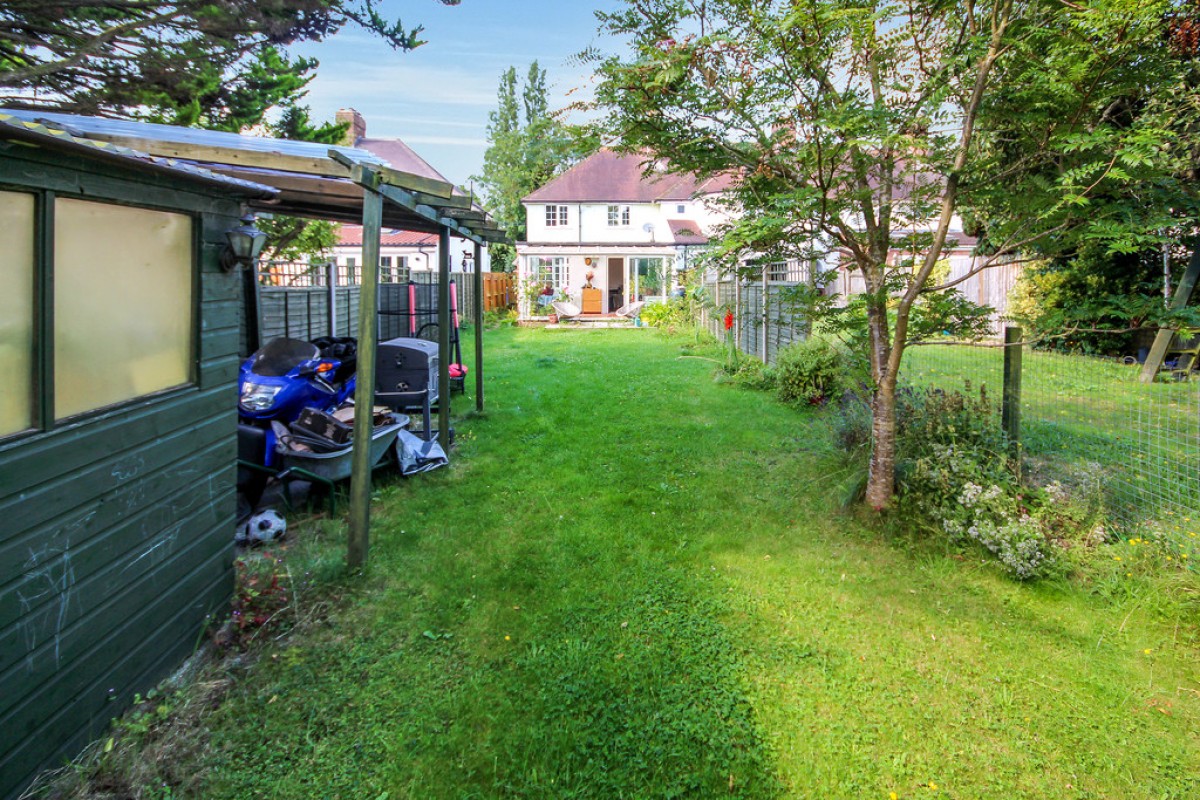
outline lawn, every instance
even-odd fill
[[[488,412],[459,422],[459,449],[452,468],[379,488],[368,574],[344,581],[338,609],[322,622],[271,646],[206,720],[210,731],[182,795],[209,798],[815,798],[1194,798],[1200,795],[1200,640],[1195,609],[1170,594],[1170,583],[1115,568],[1089,581],[1023,585],[1004,578],[980,552],[942,550],[841,510],[838,500],[853,477],[830,447],[817,417],[782,407],[768,396],[714,383],[712,362],[680,356],[680,343],[643,331],[556,332],[522,329],[489,333]]]

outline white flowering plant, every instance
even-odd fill
[[[898,478],[901,507],[926,522],[927,526],[957,542],[974,541],[993,553],[1011,575],[1023,580],[1045,575],[1055,564],[1055,551],[1038,507],[1042,505],[1020,482],[1011,468],[1008,443],[999,425],[996,410],[986,392],[972,393],[931,390],[902,392],[898,416],[903,422],[899,436],[900,460]]]

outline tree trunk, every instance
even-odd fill
[[[890,378],[876,387],[872,401],[872,445],[865,499],[872,509],[880,512],[887,507],[894,495],[896,448],[895,386],[895,380]]]
[[[895,401],[896,376],[890,366],[891,349],[899,343],[890,343],[886,302],[868,301],[868,319],[871,369],[874,388],[872,399],[872,444],[865,500],[874,510],[881,511],[887,507],[894,495],[896,436]]]

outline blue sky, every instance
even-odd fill
[[[590,70],[572,57],[591,44],[610,51],[615,43],[598,37],[595,8],[613,9],[618,0],[463,0],[459,6],[444,6],[435,0],[384,0],[378,5],[385,16],[402,18],[407,27],[424,24],[427,43],[413,52],[396,52],[361,30],[350,27],[325,41],[292,48],[294,54],[317,57],[321,63],[306,100],[316,120],[332,119],[338,108],[354,107],[366,117],[368,137],[401,138],[451,181],[464,185],[481,170],[489,112],[495,108],[499,76],[508,66],[515,66],[521,76],[535,58],[548,74],[551,107],[560,108],[580,96],[571,90],[585,90]]]

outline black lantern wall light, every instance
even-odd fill
[[[257,260],[266,242],[267,235],[253,226],[256,220],[255,214],[248,213],[240,219],[242,224],[226,232],[227,244],[222,252],[221,261],[222,267],[227,271],[233,271],[240,267],[248,267]]]

